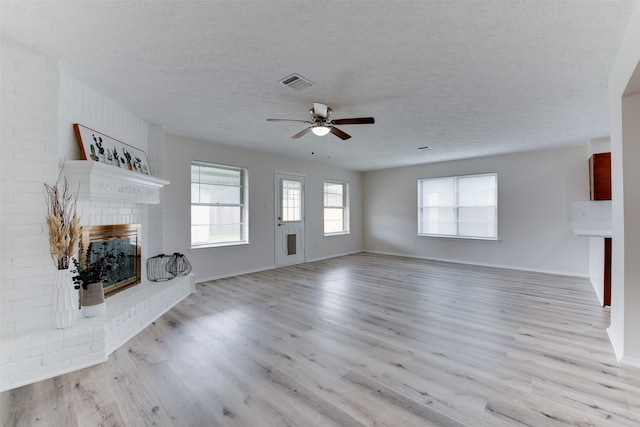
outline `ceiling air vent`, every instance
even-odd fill
[[[281,80],[280,83],[281,83],[295,90],[299,91],[315,85],[314,83],[298,74],[295,73]]]

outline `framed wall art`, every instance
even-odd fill
[[[110,165],[146,175],[150,175],[150,171],[146,154],[144,151],[134,147],[87,127],[76,123],[73,125],[75,134],[79,145],[81,156],[83,160],[90,160]]]

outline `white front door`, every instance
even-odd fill
[[[275,225],[276,255],[276,265],[280,266],[298,263],[305,261],[305,239],[304,208],[305,176],[280,172],[276,172],[276,221]]]

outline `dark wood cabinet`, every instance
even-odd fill
[[[604,283],[603,302],[603,306],[611,306],[611,273],[612,251],[612,238],[604,238]]]
[[[590,194],[590,200],[611,200],[611,153],[598,153],[592,155],[589,159]]]

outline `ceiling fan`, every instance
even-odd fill
[[[314,103],[312,108],[308,111],[312,119],[309,120],[281,119],[267,119],[267,121],[289,121],[306,123],[312,125],[292,136],[292,138],[300,138],[310,131],[316,135],[321,136],[331,133],[344,140],[351,138],[351,136],[333,125],[371,124],[375,123],[373,117],[352,118],[340,119],[331,119],[332,110],[327,105],[319,103]]]

